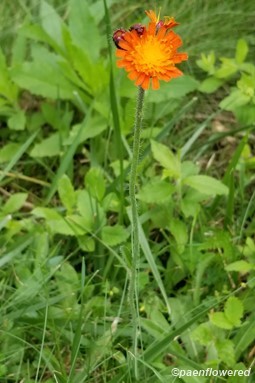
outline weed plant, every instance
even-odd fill
[[[173,14],[181,24],[178,29],[190,58],[182,67],[184,76],[162,85],[160,90],[146,92],[137,192],[141,253],[138,279],[140,332],[138,336],[136,362],[138,378],[133,370],[132,337],[133,332],[128,299],[128,276],[131,266],[131,215],[128,191],[136,88],[115,66],[114,46],[111,40],[112,30],[145,20],[144,10],[154,8],[153,4],[107,0],[105,9],[103,1],[61,0],[2,0],[0,6],[0,255],[0,381],[4,383],[69,383],[200,382],[252,383],[254,379],[255,302],[254,183],[255,68],[254,63],[254,1],[224,1],[175,0],[162,2],[162,14]],[[239,376],[173,376],[174,367],[186,371],[190,370],[239,371]],[[249,377],[243,373],[250,369]]]

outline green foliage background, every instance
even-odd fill
[[[0,282],[1,286],[0,381],[4,383],[16,382],[109,383],[142,381],[196,383],[222,382],[221,378],[172,376],[172,369],[219,369],[238,370],[241,374],[224,378],[229,383],[251,383],[254,379],[254,277],[255,273],[254,212],[254,128],[255,122],[254,1],[162,1],[162,15],[174,15],[180,23],[177,30],[184,42],[183,51],[189,52],[189,61],[181,66],[185,76],[162,85],[159,91],[147,91],[137,193],[139,203],[141,255],[138,284],[140,300],[140,326],[138,371],[132,371],[130,310],[127,299],[128,279],[131,261],[130,248],[131,234],[128,186],[136,89],[123,71],[116,69],[111,33],[114,29],[145,21],[144,10],[154,8],[154,4],[133,2],[74,0],[38,0],[14,1],[2,0],[0,6],[0,131],[1,138],[0,161]],[[240,375],[250,367],[250,377]]]

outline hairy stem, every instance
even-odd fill
[[[139,258],[140,246],[139,241],[139,237],[138,216],[136,198],[135,199],[136,189],[137,169],[139,160],[140,138],[141,133],[142,117],[144,98],[144,90],[139,86],[138,91],[134,129],[133,152],[133,156],[131,164],[129,190],[131,206],[131,217],[132,237],[131,241],[132,249],[132,263],[130,276],[129,293],[129,298],[132,316],[133,337],[132,350],[134,357],[135,376],[137,376],[137,352],[138,330],[139,306],[137,276],[138,276]]]

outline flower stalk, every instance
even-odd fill
[[[138,286],[138,273],[140,257],[139,230],[137,204],[135,195],[136,193],[137,171],[139,160],[140,138],[141,134],[143,110],[144,98],[144,94],[145,92],[143,88],[139,86],[138,91],[135,119],[134,128],[133,151],[133,155],[131,163],[130,179],[129,184],[129,191],[131,207],[131,229],[132,227],[131,235],[132,257],[129,288],[129,298],[132,316],[133,339],[132,346],[132,350],[136,364],[137,358],[136,359],[137,352],[138,330],[139,307]]]

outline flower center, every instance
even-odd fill
[[[150,72],[151,76],[154,74],[151,72],[157,72],[163,66],[168,64],[169,58],[169,50],[158,40],[156,36],[147,36],[141,43],[137,45],[135,55],[135,63],[138,71]]]

